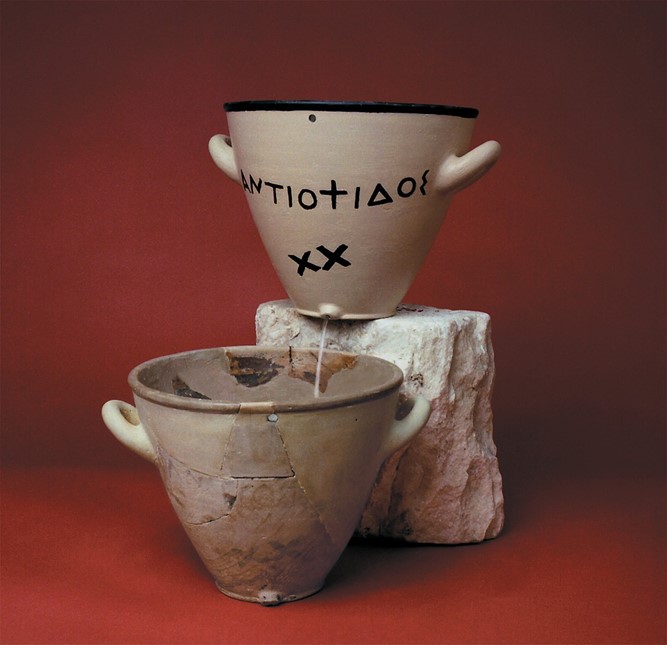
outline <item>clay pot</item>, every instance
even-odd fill
[[[135,368],[128,376],[137,408],[120,401],[108,401],[101,410],[106,425],[122,443],[158,466],[173,507],[193,544],[223,594],[268,605],[299,599],[317,592],[349,540],[359,520],[382,462],[421,430],[431,411],[426,399],[416,398],[408,415],[397,421],[398,395],[403,376],[399,368],[379,358],[335,352],[325,352],[318,398],[313,389],[317,357],[311,349],[236,347],[196,351],[154,359]]]
[[[440,227],[453,194],[478,180],[499,158],[500,145],[491,140],[468,152],[477,109],[435,105],[296,101],[249,101],[225,104],[231,138],[220,135],[213,136],[208,146],[213,160],[224,173],[241,184],[264,245],[286,291],[300,313],[312,316],[349,319],[372,319],[392,316],[416,276]]]

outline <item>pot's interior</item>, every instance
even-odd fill
[[[275,349],[250,346],[202,350],[158,358],[142,365],[135,372],[139,386],[150,390],[194,400],[234,403],[271,401],[280,404],[293,404],[319,398],[326,400],[372,395],[398,386],[403,378],[400,370],[392,364],[376,358],[338,352],[324,352],[320,373],[319,392],[316,397],[314,384],[316,379],[318,354],[317,350],[286,348]]]

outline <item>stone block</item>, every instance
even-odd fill
[[[495,372],[489,315],[479,312],[445,310],[422,306],[401,305],[394,317],[367,321],[328,321],[325,347],[332,349],[379,356],[394,363],[404,371],[404,393],[421,394],[431,401],[432,413],[428,423],[409,445],[389,458],[383,466],[357,529],[358,535],[397,538],[411,542],[443,544],[474,543],[497,536],[504,523],[502,481],[493,439],[491,399]],[[256,314],[257,345],[318,347],[324,321],[299,315],[288,300],[260,304]]]

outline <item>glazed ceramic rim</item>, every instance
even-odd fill
[[[447,105],[410,103],[357,101],[330,101],[308,100],[249,100],[224,103],[225,112],[272,111],[318,111],[341,112],[380,113],[430,114],[468,118],[476,118],[480,112],[477,108]]]
[[[277,402],[266,400],[234,403],[216,400],[190,398],[161,391],[142,383],[139,377],[142,372],[157,363],[182,358],[189,355],[241,351],[247,355],[251,352],[264,352],[285,353],[289,351],[303,353],[317,353],[317,348],[309,348],[285,346],[227,346],[187,351],[151,359],[138,365],[129,372],[128,382],[133,392],[140,398],[171,408],[203,412],[236,413],[240,411],[265,413],[280,412],[293,412],[328,409],[347,406],[369,401],[389,395],[402,385],[404,376],[402,371],[394,364],[384,359],[374,356],[326,349],[324,353],[354,357],[362,357],[366,360],[384,363],[393,371],[393,376],[384,385],[361,390],[353,394],[341,394],[329,397],[315,398],[311,400],[298,400],[294,403]]]

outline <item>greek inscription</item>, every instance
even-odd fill
[[[387,191],[381,183],[377,183],[374,190],[369,199],[367,205],[372,206],[382,205],[390,203],[394,201]]]
[[[428,182],[426,178],[426,177],[429,172],[428,168],[422,175],[422,183],[420,187],[420,191],[422,195],[426,195],[425,187]]]
[[[306,211],[322,208],[338,209],[343,208],[358,210],[363,207],[387,206],[398,200],[414,198],[427,195],[429,169],[424,170],[421,174],[407,175],[396,181],[378,181],[368,186],[344,186],[334,178],[322,187],[318,186],[296,186],[256,176],[241,169],[241,182],[244,190],[250,195],[257,196],[261,195],[263,187],[268,186],[273,204],[279,207],[293,208],[298,207]]]
[[[331,179],[331,188],[327,190],[321,190],[318,192],[322,195],[331,195],[331,207],[334,211],[337,206],[337,197],[343,195],[347,195],[349,191],[338,189],[338,188],[335,180]]]
[[[285,187],[282,185],[273,183],[266,180],[265,185],[271,187],[273,191],[273,203],[276,204],[278,203],[277,196],[277,190],[281,190]]]
[[[250,181],[249,185],[243,170],[241,170],[242,185],[245,191],[249,192],[250,194],[254,194],[256,190],[257,194],[261,193],[262,185],[263,180],[260,177],[257,181],[251,174],[250,177]]]
[[[302,208],[306,210],[311,210],[317,206],[317,196],[312,190],[303,188],[299,193],[298,197],[298,201]],[[310,197],[304,201],[304,195],[310,195]]]
[[[413,194],[416,189],[416,180],[411,177],[404,177],[399,183],[397,187],[397,192],[400,197],[405,198],[409,197]],[[409,187],[406,191],[405,187],[406,183]]]

